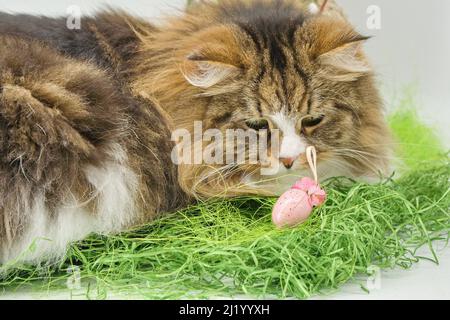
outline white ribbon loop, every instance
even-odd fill
[[[315,182],[318,183],[317,164],[317,155],[316,148],[313,146],[309,146],[306,150],[306,154],[307,160],[314,177]]]
[[[323,13],[324,12],[326,7],[329,0],[324,0],[324,1],[321,6],[320,9],[320,13]]]

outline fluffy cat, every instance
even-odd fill
[[[159,26],[120,12],[107,11],[81,20],[81,30],[69,30],[64,19],[0,13],[0,263],[15,260],[37,262],[61,257],[70,242],[82,239],[91,232],[108,233],[121,231],[182,207],[197,198],[226,197],[248,194],[266,195],[275,194],[290,182],[288,178],[306,174],[304,152],[306,145],[315,145],[318,151],[321,176],[346,175],[354,177],[376,177],[387,171],[389,152],[389,136],[373,74],[360,46],[366,39],[354,30],[333,2],[324,13],[319,13],[304,0],[222,0],[197,2],[182,14],[169,18]],[[195,121],[202,123],[203,130],[212,129],[225,134],[227,129],[240,129],[255,132],[265,139],[262,133],[280,132],[280,147],[268,157],[281,164],[270,180],[260,174],[262,163],[230,163],[226,164],[184,163],[176,165],[173,160],[175,145],[170,134],[178,128],[193,133]],[[243,150],[250,146],[243,141]],[[207,143],[201,139],[193,142]]]

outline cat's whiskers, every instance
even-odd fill
[[[326,161],[326,166],[321,166],[319,161],[319,175],[323,177],[323,176],[327,177],[332,175],[331,173],[336,170],[341,174],[339,175],[345,175],[349,170],[352,165],[344,160],[339,158],[331,158]]]
[[[382,155],[370,152],[360,150],[356,149],[346,148],[336,148],[332,150],[340,152],[339,151],[355,153],[363,155],[374,158],[379,158],[392,160],[397,159],[397,157],[390,155]]]
[[[351,150],[337,150],[333,151],[333,153],[338,156],[350,158],[355,160],[361,163],[368,168],[371,172],[375,174],[379,174],[382,169],[372,160],[373,158],[374,157],[370,158],[368,156],[361,154],[359,154]],[[355,167],[356,168],[355,164],[349,163],[349,165],[351,165]]]

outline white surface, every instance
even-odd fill
[[[392,109],[391,101],[402,92],[405,87],[413,85],[416,89],[418,110],[426,122],[436,127],[446,145],[450,148],[450,87],[448,72],[450,68],[450,0],[337,0],[344,8],[350,19],[362,34],[375,36],[365,47],[379,75],[379,81],[385,97],[387,109]],[[346,285],[343,289],[334,294],[318,297],[324,299],[450,299],[450,248],[438,250],[440,261],[439,266],[424,260],[409,270],[389,270],[381,273],[381,284],[379,290],[372,290],[370,294],[365,293],[355,284]],[[115,7],[119,7],[143,16],[156,17],[163,13],[169,13],[184,5],[184,0],[112,0],[108,1],[74,0],[0,0],[0,10],[57,15],[64,15],[68,6],[74,4],[79,6],[83,13],[89,13],[105,4]],[[366,12],[369,5],[377,5],[381,10],[381,30],[368,30],[366,23],[368,16]],[[20,292],[11,294],[0,294],[0,298],[12,299],[19,298],[71,298],[70,294],[63,292],[42,296],[29,292]]]
[[[421,261],[408,270],[401,269],[387,270],[382,271],[379,277],[379,285],[375,286],[369,293],[364,292],[359,285],[367,286],[368,279],[358,279],[356,283],[348,283],[335,293],[316,297],[313,299],[319,299],[370,300],[378,300],[382,299],[387,300],[399,299],[432,300],[450,299],[450,252],[449,248],[442,248],[437,250],[437,254],[439,258],[439,266],[429,261]],[[431,258],[429,251],[425,248],[419,251],[427,257]],[[369,284],[374,283],[369,279]]]
[[[395,96],[401,95],[405,87],[413,86],[417,95],[418,110],[426,122],[433,125],[441,134],[445,143],[450,147],[450,81],[448,74],[450,67],[450,0],[337,0],[345,9],[346,15],[363,35],[374,36],[366,43],[366,49],[379,76],[380,85],[385,96],[387,109],[390,109]],[[371,4],[379,7],[381,11],[381,30],[369,30],[366,25],[368,15],[366,11]]]

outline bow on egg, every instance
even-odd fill
[[[326,199],[326,192],[320,188],[317,175],[316,152],[315,147],[308,147],[306,151],[307,159],[314,176],[314,180],[308,177],[305,177],[298,181],[278,199],[273,209],[272,216],[273,223],[278,227],[291,227],[299,224],[307,220],[313,210],[313,208],[322,205]]]
[[[295,189],[304,191],[307,195],[308,197],[307,198],[311,207],[314,207],[319,206],[325,202],[326,198],[326,192],[313,180],[310,178],[306,177],[304,178],[303,178],[299,181],[295,183],[293,187],[290,189]]]

